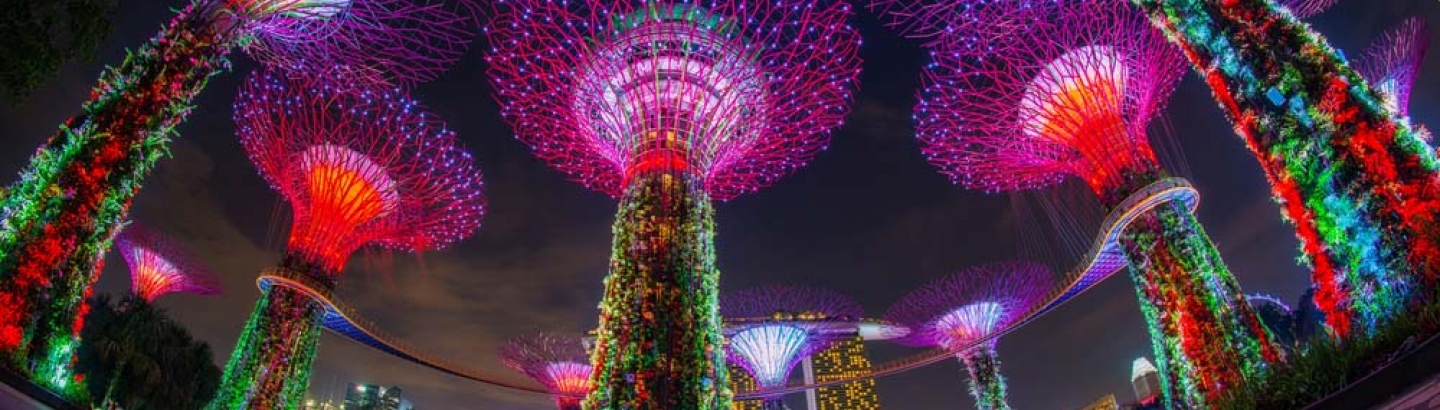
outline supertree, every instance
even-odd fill
[[[539,382],[557,395],[555,399],[557,408],[561,410],[581,410],[580,398],[591,390],[590,375],[594,367],[589,364],[587,354],[580,339],[549,334],[540,334],[531,336],[513,339],[502,348],[500,356],[505,365]]]
[[[1297,346],[1297,321],[1296,316],[1289,304],[1274,296],[1265,294],[1250,294],[1245,297],[1249,305],[1253,308],[1264,323],[1268,331],[1280,345],[1292,350]]]
[[[152,303],[157,298],[165,294],[183,292],[201,295],[218,295],[221,291],[219,283],[204,266],[193,259],[174,241],[148,226],[131,221],[116,238],[116,244],[130,270],[133,295]]]
[[[1123,225],[1107,245],[1115,247],[1125,256],[1154,345],[1168,401],[1198,408],[1228,386],[1237,385],[1258,372],[1266,363],[1282,357],[1245,301],[1238,284],[1192,212],[1197,195],[1184,179],[1169,177],[1160,166],[1145,130],[1150,120],[1159,113],[1182,72],[1183,59],[1145,19],[1121,0],[1078,0],[1050,6],[1047,22],[1012,32],[1009,39],[980,50],[949,42],[933,54],[924,95],[917,109],[917,132],[928,160],[959,184],[991,192],[1028,190],[1052,186],[1072,177],[1082,180],[1099,199],[1106,212],[1123,216]]]
[[[487,29],[489,74],[504,117],[536,154],[587,187],[621,198],[613,229],[614,240],[592,363],[597,366],[587,409],[717,409],[730,407],[717,301],[719,272],[715,269],[713,200],[725,200],[768,185],[807,162],[825,144],[846,113],[859,67],[857,33],[846,22],[852,12],[846,2],[826,0],[786,2],[643,0],[516,0],[500,2]]]
[[[455,134],[400,91],[347,90],[330,85],[328,81],[304,82],[261,71],[248,78],[236,100],[234,118],[242,144],[261,175],[292,207],[292,223],[282,264],[261,274],[263,293],[237,342],[211,409],[258,409],[295,408],[303,398],[318,345],[323,308],[319,299],[328,300],[351,253],[366,245],[413,252],[443,248],[477,230],[484,209],[479,172],[469,154],[457,145]]]
[[[1383,86],[1370,83],[1340,53],[1304,23],[1267,0],[1228,0],[1221,3],[1205,1],[1131,0],[1177,45],[1213,91],[1215,98],[1264,171],[1284,217],[1294,225],[1302,248],[1302,262],[1311,265],[1316,303],[1325,316],[1330,334],[1343,338],[1355,331],[1370,333],[1387,320],[1405,312],[1406,306],[1436,292],[1440,268],[1440,163],[1421,130],[1398,111],[1387,109]]]
[[[747,371],[760,389],[784,387],[794,366],[806,358],[853,334],[843,329],[855,329],[864,312],[860,305],[844,294],[824,289],[798,286],[764,286],[727,293],[721,296],[721,314],[725,318],[728,355],[729,360]],[[776,410],[785,408],[781,396],[764,398],[761,409]]]
[[[1005,380],[999,371],[996,335],[1021,320],[1045,302],[1053,286],[1053,272],[1042,264],[1024,261],[1013,261],[987,264],[964,269],[929,283],[911,292],[890,308],[885,318],[909,327],[910,334],[893,341],[912,346],[939,347],[954,352],[969,372],[969,390],[980,410],[1008,409]]]
[[[1365,50],[1363,58],[1357,61],[1357,68],[1361,75],[1374,87],[1386,109],[1403,118],[1408,118],[1409,98],[1429,46],[1429,33],[1427,25],[1424,20],[1413,17],[1406,20],[1377,39]]]
[[[213,75],[227,70],[230,50],[241,48],[266,65],[299,74],[327,77],[347,76],[361,83],[395,82],[405,84],[431,79],[466,49],[475,23],[469,0],[456,0],[461,6],[448,7],[435,0],[193,0],[150,41],[129,54],[121,65],[105,69],[87,102],[35,154],[16,182],[0,196],[0,304],[10,307],[0,314],[0,355],[8,356],[13,366],[31,362],[42,381],[73,349],[81,322],[76,315],[101,271],[99,265],[144,178],[166,151],[177,125],[191,112],[193,100]]]

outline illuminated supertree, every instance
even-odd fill
[[[1293,351],[1297,345],[1297,323],[1296,316],[1289,304],[1274,296],[1265,294],[1250,294],[1245,297],[1249,304],[1264,323],[1268,331],[1279,344]]]
[[[721,298],[721,314],[725,318],[729,360],[747,371],[761,389],[784,387],[794,366],[809,356],[853,335],[844,329],[854,329],[864,312],[860,306],[846,295],[823,289],[795,286],[766,286],[723,294]],[[777,410],[785,408],[781,396],[765,398],[760,408]]]
[[[149,227],[132,222],[123,229],[116,239],[117,246],[129,268],[131,276],[132,293],[147,302],[152,302],[160,296],[171,293],[183,292],[201,295],[218,295],[220,291],[219,283],[202,265],[196,262],[173,241]]]
[[[1406,305],[1435,294],[1440,275],[1440,165],[1434,149],[1424,142],[1422,129],[1386,105],[1385,85],[1368,83],[1347,59],[1304,23],[1267,0],[1226,0],[1223,5],[1204,1],[1130,0],[1176,43],[1210,87],[1219,104],[1264,171],[1284,217],[1294,225],[1316,290],[1314,301],[1323,313],[1331,334],[1343,338],[1355,331],[1372,332],[1382,323],[1405,312]]]
[[[540,334],[527,337],[513,339],[502,348],[500,356],[505,365],[528,376],[547,387],[550,391],[557,394],[555,399],[558,410],[581,410],[580,397],[591,391],[590,375],[593,369],[581,341],[577,339],[548,334]]]
[[[1000,374],[995,335],[1021,320],[1044,302],[1052,287],[1053,274],[1050,269],[1038,263],[1018,261],[995,263],[968,268],[942,278],[911,292],[889,310],[885,318],[910,327],[910,335],[894,340],[906,345],[944,348],[953,351],[969,372],[969,388],[978,408],[983,410],[1008,409],[1004,379]]]
[[[100,272],[99,265],[144,178],[166,152],[176,126],[191,112],[193,100],[212,76],[228,69],[228,53],[239,47],[270,67],[318,77],[348,76],[347,82],[374,83],[392,81],[404,84],[431,79],[465,50],[474,29],[470,0],[454,0],[462,5],[448,8],[437,0],[193,0],[153,39],[128,55],[119,66],[107,68],[79,114],[67,120],[33,156],[30,164],[0,199],[0,303],[11,308],[0,314],[0,351],[16,366],[31,362],[38,380],[61,377],[82,323],[78,312]]]
[[[1145,127],[1158,114],[1183,71],[1183,59],[1145,19],[1121,0],[1077,0],[1050,7],[1048,22],[1012,32],[1010,40],[986,49],[959,47],[933,52],[924,97],[917,109],[917,132],[928,159],[958,184],[991,192],[1026,190],[1053,186],[1070,177],[1083,180],[1110,214],[1122,216],[1123,226],[1108,243],[1125,255],[1150,332],[1170,402],[1197,408],[1228,386],[1237,385],[1258,372],[1267,361],[1281,360],[1281,353],[1266,335],[1262,324],[1245,302],[1239,286],[1192,212],[1197,195],[1185,180],[1166,176],[1151,146]]]
[[[294,409],[303,398],[318,345],[323,308],[317,298],[328,300],[351,253],[366,245],[413,252],[439,249],[477,230],[484,209],[479,172],[469,154],[457,145],[455,134],[398,91],[366,91],[339,89],[324,82],[305,83],[267,72],[251,75],[237,98],[234,117],[241,142],[260,174],[289,204],[294,214],[282,265],[262,273],[263,292],[233,352],[211,409]]]
[[[1297,18],[1305,19],[1322,13],[1340,2],[1340,0],[1276,0],[1276,4],[1285,8]]]
[[[1386,33],[1367,48],[1362,59],[1357,60],[1357,69],[1379,95],[1386,109],[1408,119],[1409,98],[1429,45],[1429,32],[1424,20],[1412,17]]]
[[[857,33],[846,23],[852,12],[846,2],[827,0],[788,2],[642,0],[501,0],[487,29],[489,74],[504,117],[535,154],[586,186],[621,198],[613,229],[614,239],[592,363],[597,366],[587,409],[729,409],[730,401],[718,311],[712,200],[725,200],[766,186],[806,163],[825,144],[846,113],[859,67]]]

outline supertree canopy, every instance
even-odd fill
[[[729,360],[747,371],[761,389],[784,387],[794,366],[805,358],[830,346],[837,341],[852,335],[840,329],[852,329],[864,312],[860,305],[844,294],[824,289],[798,286],[764,286],[724,294],[721,298],[721,314],[725,318]],[[784,409],[781,397],[768,397],[761,407],[768,409]]]
[[[585,185],[622,199],[613,227],[614,242],[593,360],[595,389],[585,403],[592,409],[719,409],[731,406],[718,315],[712,199],[726,199],[761,188],[803,165],[823,146],[846,113],[859,67],[857,34],[846,22],[852,12],[846,2],[827,0],[787,2],[640,0],[501,0],[485,33],[490,38],[489,74],[504,117],[538,156]]]
[[[1108,212],[1128,218],[1113,242],[1126,257],[1149,328],[1169,401],[1190,407],[1204,407],[1204,400],[1256,374],[1264,364],[1281,358],[1218,253],[1177,188],[1189,188],[1183,179],[1167,177],[1150,145],[1146,127],[1163,106],[1182,72],[1183,58],[1127,3],[1111,0],[1064,1],[1048,8],[1046,22],[1032,25],[985,49],[944,41],[927,73],[926,91],[917,110],[917,132],[928,159],[959,184],[991,192],[1023,190],[1053,186],[1068,178],[1080,178],[1098,197]]]
[[[1044,303],[1053,286],[1053,273],[1044,265],[1032,262],[1017,261],[994,263],[965,269],[932,282],[911,292],[889,310],[885,318],[910,327],[910,335],[894,340],[899,343],[915,346],[940,347],[954,352],[970,373],[970,391],[979,409],[1009,409],[1004,380],[1000,373],[995,336],[1028,315]]]
[[[1386,104],[1384,85],[1370,84],[1345,58],[1307,25],[1265,0],[1228,0],[1222,6],[1213,2],[1177,2],[1158,0],[1131,0],[1181,49],[1212,90],[1218,102],[1263,169],[1286,219],[1294,224],[1316,289],[1315,300],[1332,334],[1343,338],[1356,329],[1367,333],[1402,312],[1421,295],[1433,295],[1440,280],[1440,167],[1433,149],[1423,141],[1424,132]]]
[[[1341,0],[1276,0],[1276,4],[1282,6],[1290,12],[1296,17],[1301,19],[1312,17],[1321,13],[1337,4]]]
[[[1385,108],[1401,117],[1408,117],[1409,98],[1429,45],[1429,34],[1425,20],[1411,17],[1379,38],[1366,49],[1363,58],[1357,61],[1357,69],[1380,96]]]
[[[559,410],[581,410],[580,397],[591,391],[590,375],[593,370],[581,341],[575,338],[548,334],[540,334],[527,337],[513,339],[502,348],[500,356],[505,365],[539,382],[556,394],[556,405]]]
[[[177,126],[191,112],[193,99],[213,75],[228,69],[229,51],[240,47],[271,67],[317,77],[347,76],[360,84],[391,81],[406,84],[434,78],[440,70],[464,51],[474,23],[469,0],[456,0],[459,6],[445,6],[437,0],[193,0],[153,39],[128,55],[123,63],[105,70],[87,102],[33,156],[30,164],[0,199],[0,303],[13,308],[0,315],[0,351],[15,368],[33,367],[36,379],[47,380],[61,373],[79,334],[78,312],[100,271],[99,265],[144,178],[164,154]]]
[[[351,253],[366,244],[412,252],[439,249],[477,230],[484,209],[479,172],[469,153],[457,145],[455,134],[400,91],[368,91],[337,88],[326,82],[303,82],[264,72],[251,75],[237,98],[234,117],[241,142],[258,171],[292,208],[292,223],[283,263],[261,276],[269,283],[251,316],[228,363],[222,383],[210,409],[257,409],[296,408],[307,390],[310,365],[316,353],[323,308],[316,298],[329,298]]]
[[[132,293],[148,302],[152,302],[160,296],[171,293],[183,292],[204,295],[217,295],[221,291],[218,281],[200,264],[193,259],[175,242],[150,227],[132,222],[123,229],[116,239],[117,246],[129,268],[131,276]]]

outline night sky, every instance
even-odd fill
[[[1017,257],[1021,252],[1008,196],[973,193],[947,183],[920,155],[909,119],[924,53],[915,43],[899,39],[862,11],[854,20],[864,36],[864,70],[853,112],[826,150],[805,167],[772,187],[717,205],[717,245],[723,291],[767,284],[798,284],[828,287],[852,295],[875,317],[912,288],[963,267]],[[484,73],[485,40],[479,37],[459,63],[435,82],[420,85],[413,94],[447,122],[481,161],[490,207],[479,233],[447,250],[422,255],[357,253],[340,286],[339,297],[390,333],[454,362],[520,380],[494,358],[498,347],[510,337],[544,331],[579,333],[594,327],[609,254],[615,199],[587,190],[532,157],[500,119]],[[227,294],[212,298],[184,295],[164,297],[157,303],[212,346],[222,367],[258,295],[253,280],[262,269],[279,263],[287,227],[286,208],[253,170],[235,136],[229,112],[240,81],[255,65],[237,51],[234,71],[214,77],[171,149],[136,200],[131,216],[178,238],[221,277]],[[1260,170],[1196,76],[1189,73],[1172,98],[1167,112],[1192,168],[1191,178],[1203,195],[1199,217],[1246,291],[1271,293],[1293,303],[1308,285],[1308,271],[1296,264],[1297,246],[1290,226],[1281,221]],[[1130,280],[1121,274],[1060,309],[1002,339],[999,348],[1014,407],[1025,409],[1075,409],[1111,392],[1123,401],[1134,399],[1129,384],[1131,360],[1151,353]],[[67,65],[57,79],[17,106],[0,106],[0,172],[6,184],[28,161],[29,154],[86,98],[103,63],[120,63],[126,48],[142,45],[186,0],[123,1],[114,32],[95,62]],[[311,391],[316,397],[341,396],[347,381],[402,386],[419,409],[544,409],[553,406],[546,396],[506,391],[443,375],[326,334],[316,362]],[[1425,0],[1350,0],[1312,20],[1315,27],[1354,60],[1377,34],[1413,14],[1440,26],[1440,2]],[[897,410],[971,409],[960,364],[947,361],[878,382],[883,408]],[[1432,50],[1413,94],[1410,113],[1417,122],[1440,126],[1440,53]],[[128,292],[128,278],[119,253],[111,253],[99,287],[101,292]],[[914,353],[904,348],[872,343],[872,359],[882,361]],[[1440,30],[1432,30],[1432,42],[1440,45]]]

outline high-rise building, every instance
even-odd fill
[[[413,410],[411,403],[403,397],[403,390],[397,386],[388,388],[379,385],[350,383],[347,389],[343,406],[343,410]]]
[[[1132,382],[1137,402],[1142,405],[1155,402],[1162,390],[1158,372],[1151,362],[1144,357],[1136,358],[1132,365]]]
[[[1084,407],[1080,410],[1119,410],[1120,408],[1119,404],[1114,394],[1107,394]]]
[[[872,365],[865,353],[864,340],[859,333],[850,338],[837,343],[832,347],[812,356],[804,362],[805,377],[807,384],[857,377],[869,374],[872,369]],[[867,378],[859,381],[807,391],[807,403],[811,410],[880,410],[879,401],[875,389],[875,380]]]
[[[324,401],[312,399],[307,399],[301,407],[301,410],[343,410],[342,405],[328,400]]]
[[[728,370],[731,390],[736,393],[747,391],[751,391],[757,388],[757,384],[751,375],[741,367],[731,363]],[[750,400],[733,400],[731,410],[762,410],[763,400],[752,399]]]

